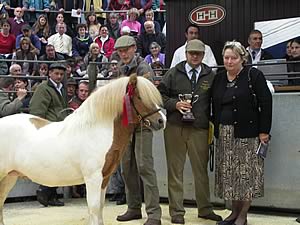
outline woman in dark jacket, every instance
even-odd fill
[[[272,97],[262,72],[254,68],[244,66],[247,59],[247,51],[239,42],[233,41],[225,44],[222,52],[224,64],[226,70],[216,75],[212,87],[213,122],[215,127],[216,147],[216,157],[215,192],[216,196],[226,200],[232,200],[232,213],[223,221],[216,223],[219,225],[242,225],[247,224],[247,213],[251,204],[252,199],[264,196],[263,195],[264,182],[263,159],[255,153],[260,143],[268,143],[271,126],[272,112]]]
[[[289,59],[289,61],[300,61],[300,38],[296,38],[298,39],[293,40],[290,45],[291,47],[291,56]],[[293,64],[288,64],[288,72],[300,72],[300,63],[291,63]],[[289,80],[289,85],[300,85],[300,79],[292,79],[294,80]],[[296,77],[300,78],[300,75],[289,75],[289,77]]]

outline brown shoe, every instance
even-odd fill
[[[176,216],[172,216],[171,219],[171,223],[176,224],[185,224],[184,216],[182,215],[174,215]]]
[[[117,216],[117,221],[128,221],[140,219],[142,218],[141,210],[127,210],[124,214]]]
[[[146,222],[145,221],[144,225],[161,225],[161,220],[159,220],[148,218]]]
[[[222,221],[222,217],[214,213],[215,212],[211,212],[207,215],[203,216],[198,215],[199,218],[211,220],[216,221]]]

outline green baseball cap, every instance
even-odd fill
[[[116,48],[114,49],[123,48],[129,47],[135,45],[136,45],[136,41],[135,40],[132,36],[124,35],[117,39],[114,47]]]

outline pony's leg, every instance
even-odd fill
[[[102,191],[100,191],[101,186],[103,179],[102,175],[101,174],[97,174],[97,176],[93,175],[95,176],[90,177],[85,180],[86,184],[87,196],[87,201],[89,212],[89,221],[88,225],[103,225],[103,219],[101,210],[100,206],[102,201]]]
[[[105,202],[106,191],[107,187],[106,186],[104,189],[101,188],[100,204],[100,219],[101,217],[103,222],[103,210]]]
[[[3,218],[3,206],[6,199],[8,195],[8,194],[15,184],[18,178],[17,176],[5,176],[0,182],[0,225],[4,225]]]

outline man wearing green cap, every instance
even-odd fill
[[[183,206],[183,174],[186,156],[188,154],[191,164],[194,178],[195,188],[195,194],[198,210],[198,217],[221,222],[222,218],[214,213],[210,202],[209,183],[207,170],[208,158],[208,135],[210,103],[210,91],[214,76],[212,70],[206,65],[202,63],[205,50],[205,44],[199,40],[195,39],[188,42],[186,46],[186,61],[181,62],[167,72],[164,76],[158,87],[162,95],[165,109],[167,110],[167,125],[164,131],[165,144],[168,174],[169,213],[173,224],[185,224],[184,220],[185,210]]]
[[[49,72],[49,80],[44,82],[39,85],[34,93],[30,102],[29,109],[29,113],[40,117],[48,120],[54,122],[62,121],[67,115],[67,111],[63,110],[68,107],[66,99],[66,94],[62,84],[66,68],[64,65],[58,63],[54,63],[50,65]],[[54,206],[62,206],[65,204],[57,199],[56,187],[49,187],[41,185],[37,191],[37,199],[40,203],[46,207],[49,205]]]
[[[128,221],[142,218],[141,208],[142,202],[140,187],[140,176],[143,182],[145,206],[148,218],[144,225],[161,225],[161,209],[159,203],[159,194],[153,160],[152,151],[152,143],[153,135],[152,131],[144,127],[141,129],[137,129],[135,133],[133,134],[131,143],[129,144],[128,149],[125,153],[122,160],[122,165],[124,180],[126,188],[126,195],[128,207],[127,211],[122,215],[117,216],[117,221]],[[154,74],[150,66],[145,62],[143,58],[136,54],[136,43],[134,38],[130,36],[125,35],[116,40],[115,48],[120,58],[119,66],[120,74],[124,76],[128,76],[136,72],[138,76],[145,76],[152,80]]]

